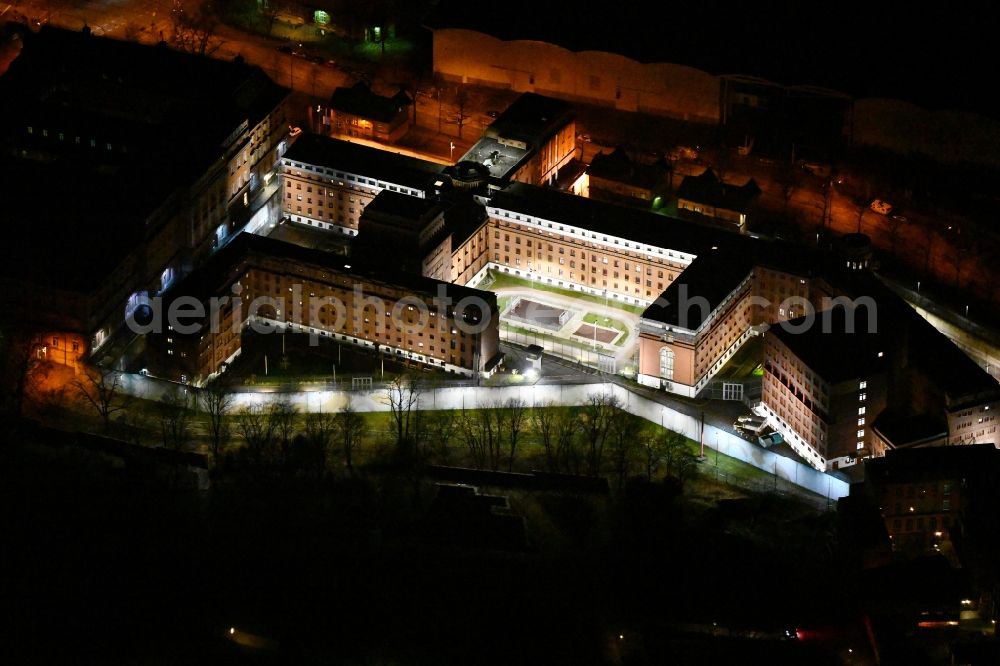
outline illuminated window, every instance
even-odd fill
[[[861,429],[857,431],[857,436],[858,438],[862,438],[865,436],[865,432],[864,429]]]
[[[662,347],[660,351],[660,376],[665,379],[672,380],[674,371],[675,353],[668,347]]]
[[[859,389],[866,389],[867,385],[867,382],[865,381],[861,381],[859,385]]]

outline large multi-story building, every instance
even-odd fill
[[[527,92],[519,97],[486,128],[481,139],[465,154],[456,166],[460,170],[476,164],[483,172],[490,189],[499,189],[511,182],[552,185],[558,180],[560,170],[570,164],[576,154],[576,125],[568,104],[560,100]]]
[[[150,369],[156,374],[184,382],[202,383],[219,374],[239,355],[245,327],[258,331],[277,330],[314,334],[319,338],[340,341],[450,372],[474,376],[489,373],[499,362],[498,318],[494,294],[395,270],[366,267],[331,254],[250,234],[241,234],[205,268],[171,293],[162,307],[165,314],[180,298],[193,298],[202,304],[202,315],[184,320],[193,329],[168,328],[152,335]]]
[[[995,427],[989,413],[997,408],[997,386],[987,376],[873,278],[842,257],[743,236],[712,227],[572,195],[552,188],[495,179],[490,166],[465,161],[449,168],[331,139],[303,136],[285,157],[284,205],[291,219],[331,229],[330,216],[355,203],[348,234],[367,229],[371,237],[354,240],[353,252],[376,259],[388,248],[396,248],[401,268],[457,284],[477,286],[490,271],[509,274],[539,284],[606,298],[608,303],[646,307],[639,320],[638,382],[691,398],[700,394],[748,339],[763,334],[771,372],[765,372],[761,409],[802,456],[821,469],[845,468],[861,458],[881,455],[890,444],[869,425],[888,405],[899,416],[891,397],[907,395],[923,386],[902,416],[944,412],[951,427],[950,441],[984,441]],[[863,296],[880,305],[884,352],[892,348],[894,363],[856,353],[856,377],[843,375],[849,364],[827,366],[828,358],[804,359],[810,343],[824,349],[818,340],[783,336],[782,322],[794,329],[799,319],[844,303],[853,308]],[[939,349],[942,354],[915,354],[914,349]],[[862,343],[848,336],[839,340],[845,346]],[[354,165],[341,170],[329,162]],[[863,395],[864,405],[850,404]]]
[[[991,489],[1000,471],[1000,454],[994,446],[975,445],[966,447],[923,448],[887,452],[886,456],[866,464],[864,484],[861,489],[868,494],[873,505],[878,507],[894,551],[916,557],[943,554],[955,563],[958,554],[955,550],[954,537],[962,533],[964,517],[971,503]],[[993,511],[989,506],[979,505],[978,511]]]
[[[795,451],[819,469],[837,469],[854,464],[860,458],[871,456],[879,441],[870,425],[886,406],[888,356],[892,353],[887,336],[879,333],[876,315],[865,308],[839,306],[771,327],[765,335],[764,372],[762,391],[762,408]]]
[[[270,181],[287,133],[286,108],[287,90],[274,84],[260,69],[236,60],[224,61],[91,35],[88,28],[78,32],[43,27],[38,33],[25,33],[22,50],[0,81],[0,97],[18,102],[0,106],[0,170],[10,193],[6,211],[8,241],[2,258],[4,291],[14,300],[7,312],[27,322],[85,336],[90,353],[100,350],[121,329],[128,316],[146,316],[150,298],[165,291],[263,210],[278,181]]]
[[[295,223],[350,236],[357,235],[358,222],[365,207],[379,192],[386,190],[420,198],[430,197],[443,186],[442,165],[354,143],[312,134],[306,134],[298,137],[281,160],[282,180],[281,206],[284,217]]]

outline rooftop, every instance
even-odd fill
[[[465,163],[473,163],[481,165],[487,170],[490,178],[499,181],[503,180],[516,166],[520,165],[531,152],[514,146],[502,144],[497,139],[484,136],[464,155],[458,165]]]
[[[718,250],[710,250],[708,254],[700,256],[682,272],[642,314],[642,318],[693,331],[697,330],[717,307],[750,275],[754,261],[747,255],[729,254],[725,255],[717,254]],[[706,303],[708,308],[699,307],[699,303]]]
[[[492,196],[487,205],[584,229],[593,232],[607,234],[660,248],[699,256],[715,247],[722,253],[736,254],[749,252],[756,240],[717,228],[701,225],[688,221],[581,197],[554,189],[514,182]]]
[[[346,113],[379,122],[388,123],[395,119],[399,113],[412,103],[410,98],[401,90],[391,97],[385,97],[372,92],[369,86],[361,81],[350,87],[337,87],[330,98],[330,105],[333,109]]]
[[[754,199],[761,194],[761,190],[752,178],[740,187],[722,182],[710,167],[698,176],[686,176],[682,181],[677,194],[678,198],[708,205],[717,208],[745,213]]]
[[[593,178],[597,178],[624,183],[636,187],[649,190],[666,185],[669,172],[667,167],[662,165],[645,164],[631,159],[625,150],[620,147],[609,153],[598,153],[592,160],[586,172]]]
[[[851,379],[869,376],[886,365],[891,347],[890,336],[886,335],[881,319],[874,321],[875,312],[870,312],[868,307],[849,308],[839,305],[830,309],[815,313],[813,321],[809,322],[809,315],[771,326],[765,335],[772,336],[781,342],[807,366],[819,375],[824,381],[834,384]],[[874,324],[875,332],[869,332],[869,323]]]
[[[568,122],[572,119],[569,103],[561,100],[533,93],[523,93],[486,129],[485,136],[510,141],[519,141],[525,143],[528,149],[537,149]]]
[[[436,216],[441,210],[437,200],[420,198],[387,190],[383,190],[375,196],[364,209],[362,216],[381,215],[400,218],[413,224],[408,224],[417,229],[422,228],[426,219]]]
[[[434,181],[440,177],[444,167],[436,163],[361,144],[310,133],[303,133],[290,146],[282,159],[318,166],[340,170],[427,192],[432,189]]]

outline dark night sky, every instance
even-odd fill
[[[505,39],[537,39],[554,42],[574,50],[605,50],[624,54],[645,62],[665,61],[693,65],[715,74],[734,73],[757,75],[782,83],[826,86],[861,96],[888,96],[909,100],[930,108],[952,108],[977,110],[995,115],[982,89],[993,79],[997,60],[995,21],[988,6],[958,7],[941,3],[931,9],[900,1],[890,8],[881,3],[852,0],[833,2],[775,2],[739,5],[710,0],[700,2],[618,3],[585,3],[562,0],[508,0],[490,5],[459,0],[442,0],[430,20],[431,25],[477,28]]]

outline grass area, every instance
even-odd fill
[[[751,336],[728,362],[723,367],[717,375],[717,379],[745,379],[756,376],[762,376],[762,370],[757,371],[762,362],[764,352],[763,348],[764,340],[762,336]]]
[[[572,290],[551,285],[538,281],[529,281],[503,273],[493,273],[493,281],[489,285],[479,287],[488,290],[494,290],[502,288],[521,289],[554,293],[577,300],[618,309],[640,316],[645,309],[644,306],[626,304],[610,299],[576,290]]]
[[[613,318],[604,317],[593,313],[586,313],[583,318],[583,322],[605,328],[611,328],[624,334],[613,343],[617,346],[623,346],[630,332],[629,328],[625,323]]]

